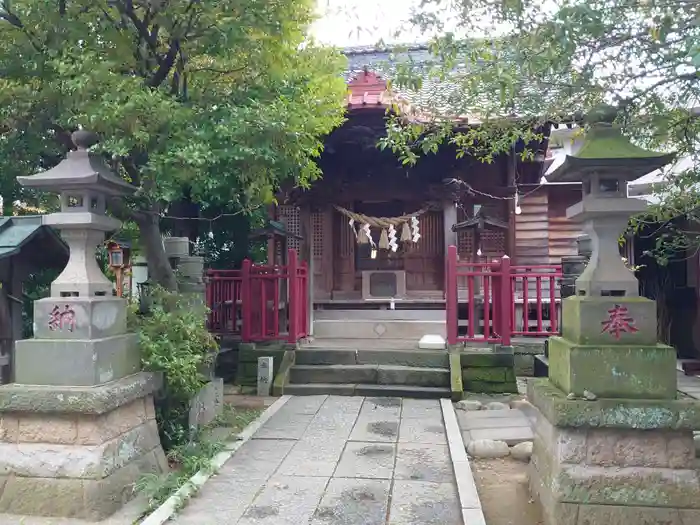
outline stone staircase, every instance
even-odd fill
[[[450,398],[450,374],[448,353],[444,350],[418,350],[411,341],[401,341],[349,339],[345,340],[334,339],[326,341],[317,339],[311,344],[297,350],[295,363],[290,370],[284,393],[296,395],[314,395],[321,394],[371,396],[399,396],[413,398]]]

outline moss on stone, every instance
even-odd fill
[[[531,403],[536,406],[552,425],[559,427],[590,428],[613,428],[646,430],[655,429],[682,430],[700,430],[700,402],[695,400],[663,399],[654,400],[644,399],[610,399],[600,398],[594,401],[577,399],[573,400],[567,399],[566,394],[551,383],[547,377],[528,380],[528,397]]]
[[[462,368],[481,367],[514,367],[514,354],[511,352],[475,351],[463,351],[461,354],[461,362]]]
[[[143,371],[121,379],[97,386],[81,387],[70,387],[35,385],[22,385],[14,383],[0,386],[0,413],[17,412],[54,413],[97,415],[109,412],[121,406],[154,393],[162,386],[162,375]]]
[[[284,354],[280,364],[279,369],[274,378],[272,391],[274,396],[280,396],[284,394],[284,388],[287,384],[289,375],[291,368],[295,363],[296,354],[294,350],[287,350]]]
[[[462,369],[462,376],[464,381],[481,381],[503,383],[507,381],[507,374],[510,369],[502,367],[494,368],[477,367],[475,368],[466,368]]]
[[[581,397],[585,389],[602,398],[671,399],[676,397],[677,388],[676,355],[675,349],[666,345],[657,344],[652,346],[626,345],[579,345],[560,337],[552,337],[549,341],[549,379],[566,394],[571,393]]]
[[[462,376],[461,361],[459,353],[451,352],[449,355],[450,381],[451,389],[451,396],[454,401],[461,400],[463,395],[463,385]]]
[[[464,381],[464,391],[472,393],[517,393],[517,385],[514,383],[494,383],[482,381]]]

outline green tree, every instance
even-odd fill
[[[427,31],[439,30],[440,36],[430,42],[433,60],[419,66],[410,62],[399,67],[394,83],[416,90],[427,77],[449,82],[450,90],[436,90],[423,105],[435,118],[426,125],[407,125],[396,117],[389,125],[389,137],[382,145],[394,149],[408,162],[415,162],[421,152],[434,151],[441,142],[453,142],[461,154],[474,154],[489,162],[494,155],[510,151],[516,138],[531,138],[533,124],[569,118],[588,111],[603,101],[620,107],[619,120],[624,130],[637,144],[676,151],[681,156],[698,157],[700,126],[695,108],[700,105],[700,3],[691,0],[472,0],[423,0],[411,22]],[[671,224],[673,218],[684,217],[693,221],[700,221],[700,170],[696,163],[682,174],[670,179],[661,204],[651,209],[652,220]],[[456,132],[452,129],[454,115],[475,115],[484,125]],[[668,234],[676,241],[675,249],[699,244],[696,235],[677,231]],[[453,33],[440,33],[447,25],[458,29]]]
[[[102,140],[98,146],[124,178],[139,188],[133,199],[111,202],[111,211],[119,217],[137,224],[152,278],[170,290],[177,285],[162,247],[160,223],[170,204],[186,192],[198,205],[249,210],[271,200],[281,181],[291,179],[303,187],[320,174],[314,160],[322,149],[321,137],[342,122],[342,103],[345,92],[342,58],[333,50],[316,46],[305,36],[315,8],[311,0],[174,0],[170,1],[136,0],[0,0],[0,187],[7,200],[36,198],[15,186],[14,177],[55,165],[70,147],[70,132],[80,127],[99,133]]]

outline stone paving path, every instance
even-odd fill
[[[464,525],[439,400],[326,396],[292,397],[259,429],[185,507],[173,521],[180,525]]]
[[[693,398],[700,400],[700,377],[696,376],[686,376],[683,372],[679,371],[678,374],[678,390],[683,393]]]
[[[531,426],[531,422],[520,409],[511,409],[493,410],[467,411],[457,410],[457,418],[465,445],[474,440],[488,439],[506,442],[510,447],[522,442],[534,440],[534,436]]]

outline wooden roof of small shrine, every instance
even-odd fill
[[[42,224],[42,216],[16,216],[8,217],[0,216],[0,259],[8,258],[26,254],[23,260],[37,267],[41,266],[52,268],[58,268],[64,266],[68,260],[68,248],[55,230],[48,226]]]

